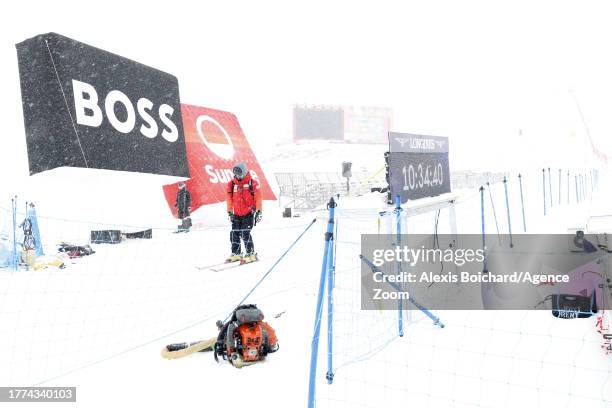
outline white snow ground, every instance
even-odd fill
[[[282,219],[268,202],[264,222],[253,232],[261,262],[221,272],[195,268],[221,261],[228,253],[228,228],[221,226],[223,208],[213,208],[189,234],[171,234],[174,223],[156,186],[163,181],[139,175],[96,173],[94,183],[90,173],[77,180],[73,169],[58,169],[64,176],[30,178],[31,186],[20,185],[37,205],[43,240],[48,252],[61,239],[85,241],[93,224],[99,227],[154,227],[154,239],[129,241],[116,245],[95,245],[96,255],[72,261],[65,270],[0,272],[0,385],[77,386],[78,407],[135,406],[178,406],[241,405],[246,402],[252,407],[305,406],[315,301],[321,266],[325,210],[291,219]],[[340,368],[331,387],[325,383],[326,339],[321,339],[318,378],[318,406],[403,406],[407,405],[448,406],[571,406],[608,407],[612,405],[612,359],[602,353],[593,318],[562,322],[543,312],[439,312],[447,327],[439,330],[420,314],[412,313],[404,338],[394,340],[379,353]],[[341,199],[339,211],[338,285],[344,290],[337,301],[337,365],[354,361],[364,351],[378,348],[394,337],[395,313],[359,313],[354,276],[358,276],[358,233],[378,230],[376,212],[384,206],[380,196],[371,194],[361,197]],[[216,334],[215,320],[223,319],[314,218],[319,219],[248,300],[260,306],[279,336],[280,350],[264,363],[238,370],[226,364],[216,364],[210,353],[199,353],[180,360],[166,361],[158,355],[165,344],[207,338]],[[570,228],[585,225],[591,216],[610,213],[610,191],[603,180],[599,192],[580,204],[567,205],[562,188],[562,206],[554,200],[550,215],[542,217],[541,177],[536,170],[524,185],[528,232],[565,232]],[[457,218],[460,233],[480,233],[480,198],[477,191],[458,191]],[[515,173],[509,184],[513,231],[522,230]],[[432,233],[434,213],[406,220],[407,231]],[[504,233],[507,227],[502,183],[492,187],[500,229]],[[495,232],[487,194],[487,233]],[[440,233],[449,230],[442,211]],[[612,232],[612,224],[598,228]],[[316,164],[318,156],[304,158]]]

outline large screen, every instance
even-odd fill
[[[307,107],[300,107],[296,106],[294,109],[294,140],[344,140],[344,117],[343,110],[339,108]]]
[[[387,143],[388,137],[388,132],[390,131],[392,118],[392,110],[388,108],[364,107],[348,107],[344,109],[344,137],[346,141],[353,143]]]

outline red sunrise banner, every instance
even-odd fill
[[[224,201],[226,185],[233,176],[232,169],[236,163],[244,162],[254,178],[258,179],[261,185],[263,200],[277,200],[241,128],[236,116],[232,113],[203,107],[181,104],[182,119],[183,123],[187,156],[189,170],[192,178],[186,181],[186,185],[191,194],[192,202],[191,206],[192,212],[204,205],[212,204]],[[175,217],[178,213],[174,205],[178,188],[178,183],[163,186],[165,197]]]

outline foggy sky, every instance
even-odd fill
[[[612,61],[609,56],[612,33],[607,2],[464,1],[460,2],[336,2],[328,1],[278,2],[134,2],[113,0],[96,3],[70,2],[11,2],[3,5],[5,19],[0,26],[2,134],[0,138],[0,171],[18,175],[28,174],[15,43],[50,30],[171,73],[178,77],[182,102],[235,112],[258,155],[263,157],[274,145],[292,138],[291,110],[294,103],[391,107],[394,112],[394,131],[450,136],[453,161],[458,167],[505,167],[533,164],[534,157],[554,167],[570,161],[580,166],[592,159],[586,150],[585,130],[569,90],[578,97],[593,137],[601,148],[612,154],[610,112],[612,108]]]

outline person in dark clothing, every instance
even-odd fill
[[[181,225],[179,225],[177,232],[188,232],[191,225],[190,211],[191,209],[191,196],[189,191],[188,191],[184,182],[180,182],[178,191],[176,201],[174,206],[178,209],[178,217],[181,221]]]
[[[254,251],[253,240],[251,234],[251,230],[256,223],[261,221],[262,215],[262,199],[259,181],[251,177],[244,163],[239,163],[233,169],[234,176],[227,186],[227,195],[226,199],[228,215],[232,225],[232,230],[230,234],[231,248],[232,253],[226,262],[233,262],[240,261],[244,263],[252,262],[258,260]],[[241,240],[244,245],[246,254],[242,257],[241,253]]]

